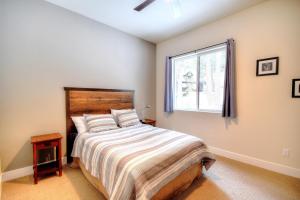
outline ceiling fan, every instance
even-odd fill
[[[182,14],[182,9],[180,4],[180,0],[165,0],[167,4],[168,3],[169,4],[171,8],[173,13],[173,17],[175,18],[179,18]],[[146,8],[148,6],[155,1],[157,0],[145,0],[145,1],[136,7],[135,6],[134,10],[139,12]]]
[[[145,0],[145,1],[133,9],[139,12],[141,11],[155,1],[156,0]]]

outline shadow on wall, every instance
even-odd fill
[[[26,167],[30,165],[32,165],[32,148],[31,141],[29,140],[27,140],[23,145],[15,156],[12,160],[3,171],[7,171],[12,170],[19,168]],[[31,156],[29,160],[28,157],[28,156]],[[30,161],[31,159],[31,163]]]
[[[199,116],[199,123],[201,124],[202,122],[205,123],[205,121],[200,122],[203,120],[203,117],[210,119],[210,118],[215,120],[216,119],[224,121],[224,125],[225,129],[229,129],[231,125],[238,125],[239,123],[239,119],[238,115],[236,118],[226,118],[222,117],[220,113],[207,112],[189,111],[176,111],[172,113],[168,113],[164,112],[163,115],[166,119],[167,120],[173,120],[176,118],[173,116],[177,114],[175,113],[181,113],[181,115],[184,114],[189,117],[194,119],[198,119]],[[176,130],[176,127],[174,127],[174,123],[170,123],[169,122],[168,127],[163,127],[172,130]],[[184,119],[184,117],[180,116],[181,117]],[[187,131],[186,133],[188,133]]]

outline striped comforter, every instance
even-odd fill
[[[142,199],[140,200],[150,199],[165,185],[193,164],[198,163],[205,159],[204,165],[208,168],[213,162],[213,155],[207,151],[206,147],[202,140],[198,138],[178,132],[154,127],[147,125],[139,125],[130,127],[96,133],[85,133],[78,135],[75,141],[72,156],[79,158],[89,172],[100,180],[104,186],[111,200],[115,200]]]

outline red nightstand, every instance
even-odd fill
[[[58,171],[60,177],[62,174],[62,170],[61,149],[61,143],[62,135],[58,133],[50,133],[52,134],[48,134],[36,136],[32,136],[31,138],[31,142],[33,146],[33,161],[34,179],[34,183],[37,184],[38,182],[38,177],[39,177],[45,174],[52,173]],[[38,164],[38,151],[41,150],[48,149],[52,149],[50,148],[55,148],[56,156],[56,160]]]

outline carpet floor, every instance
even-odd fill
[[[213,165],[209,171],[205,171],[203,177],[195,182],[183,193],[175,198],[177,200],[227,200],[231,199],[238,200],[300,200],[300,179],[293,178],[272,172],[259,168],[221,157],[217,157],[217,162]],[[65,166],[62,177],[55,176],[51,176],[41,179],[37,185],[34,185],[32,176],[28,176],[4,183],[2,190],[2,200],[80,200],[85,200],[104,199],[102,195],[87,181],[79,169],[73,169]]]

